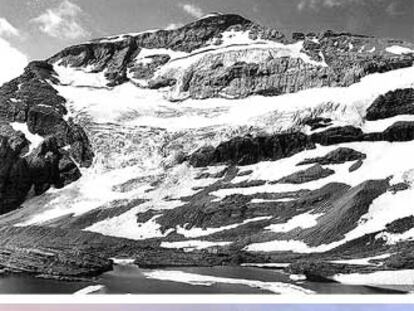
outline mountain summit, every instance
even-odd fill
[[[371,272],[410,269],[414,260],[413,169],[410,156],[414,150],[414,44],[402,41],[329,31],[321,33],[295,33],[289,38],[277,30],[259,25],[238,15],[214,13],[174,30],[158,30],[107,37],[68,47],[47,60],[31,62],[23,74],[0,88],[0,250],[0,265],[6,269],[67,278],[94,276],[113,268],[110,258],[131,257],[140,267],[286,264],[285,271],[315,279],[347,280],[350,273],[363,273],[367,279]]]

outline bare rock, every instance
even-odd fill
[[[400,115],[414,114],[414,89],[410,88],[405,89],[398,89],[394,91],[389,92],[384,95],[379,96],[367,110],[366,119],[370,121],[376,121],[374,120],[384,119]]]
[[[336,172],[335,171],[328,168],[324,168],[319,164],[315,164],[315,165],[305,170],[300,171],[292,174],[288,176],[282,178],[274,183],[300,184],[305,183],[316,180],[322,179],[334,174]]]
[[[345,148],[341,147],[325,155],[326,156],[311,159],[307,159],[297,164],[300,165],[305,165],[317,163],[321,165],[338,164],[342,164],[349,161],[353,161],[365,159],[366,155],[360,152],[354,150],[350,148]]]

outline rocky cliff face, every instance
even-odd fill
[[[23,75],[3,85],[0,89],[0,119],[2,123],[0,155],[1,160],[0,195],[0,212],[5,213],[20,206],[28,196],[42,194],[52,186],[59,188],[78,179],[81,175],[78,167],[88,167],[92,164],[93,154],[88,139],[82,128],[75,124],[67,115],[64,98],[58,95],[57,91],[48,82],[57,80],[52,66],[45,62],[33,62],[28,65]]]
[[[224,15],[218,14],[200,20],[175,30],[161,30],[132,35],[123,35],[93,41],[65,49],[48,60],[49,63],[78,68],[85,68],[94,73],[103,72],[109,86],[136,80],[139,85],[155,89],[169,87],[169,100],[182,100],[186,98],[204,99],[214,97],[221,97],[233,99],[257,95],[274,96],[316,87],[335,86],[348,86],[360,81],[364,76],[412,66],[414,56],[407,54],[396,55],[388,52],[383,48],[397,41],[381,40],[370,37],[329,31],[319,34],[303,34],[295,33],[290,40],[275,29],[263,27],[236,15]],[[409,43],[397,42],[404,45]]]
[[[30,63],[22,76],[0,87],[0,206],[1,266],[7,269],[48,275],[81,276],[96,275],[111,268],[110,256],[132,256],[138,265],[149,267],[281,262],[294,263],[287,271],[314,276],[319,266],[327,277],[339,269],[332,261],[380,256],[380,265],[367,264],[364,271],[407,268],[412,255],[413,224],[412,220],[413,174],[410,156],[414,149],[414,119],[412,112],[414,80],[412,44],[396,40],[386,40],[346,33],[295,34],[290,39],[274,29],[263,27],[237,15],[214,14],[175,30],[161,30],[99,39],[67,48],[47,60]],[[342,264],[342,271],[360,271],[357,266]],[[74,251],[79,250],[80,260],[69,261]],[[70,273],[65,266],[70,266],[77,274]],[[18,239],[5,239],[14,234]]]

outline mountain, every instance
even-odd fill
[[[31,62],[23,74],[0,87],[0,266],[9,271],[20,271],[65,279],[97,275],[112,268],[111,258],[134,258],[139,267],[192,266],[289,263],[286,272],[306,275],[310,280],[343,279],[354,273],[414,269],[414,212],[412,208],[414,168],[410,163],[414,145],[414,43],[347,33],[295,33],[289,38],[277,30],[261,26],[238,15],[214,13],[175,30],[158,30],[103,38],[69,47],[46,60]]]

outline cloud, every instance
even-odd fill
[[[374,8],[376,10],[375,12],[381,12],[387,15],[395,17],[407,14],[407,12],[412,12],[413,8],[413,3],[414,1],[410,0],[299,0],[297,7],[299,11],[309,10],[318,11],[325,9],[333,9],[346,8],[351,7],[357,10],[364,8],[366,12],[374,12]]]
[[[9,42],[2,38],[0,38],[0,85],[16,77],[22,73],[29,59],[21,52],[15,48],[11,46]]]
[[[49,9],[41,15],[33,19],[32,22],[38,24],[40,30],[52,37],[72,40],[88,36],[90,33],[81,26],[80,16],[83,12],[79,6],[67,0],[64,0],[58,7]]]
[[[339,7],[355,3],[363,1],[364,0],[301,0],[298,4],[298,9],[301,10],[308,9],[317,10],[320,8],[332,8]]]
[[[200,18],[205,15],[205,14],[201,8],[193,4],[188,4],[188,3],[186,4],[181,4],[181,8],[188,14],[196,18]]]
[[[309,9],[317,11],[321,9],[328,9],[344,7],[352,5],[356,6],[377,5],[379,4],[382,5],[387,3],[391,5],[395,1],[401,1],[399,0],[300,0],[297,7],[301,11],[307,9]],[[410,1],[412,0],[407,0]]]
[[[0,36],[5,36],[10,37],[15,36],[19,36],[20,34],[19,30],[17,29],[12,25],[4,18],[0,18]]]

